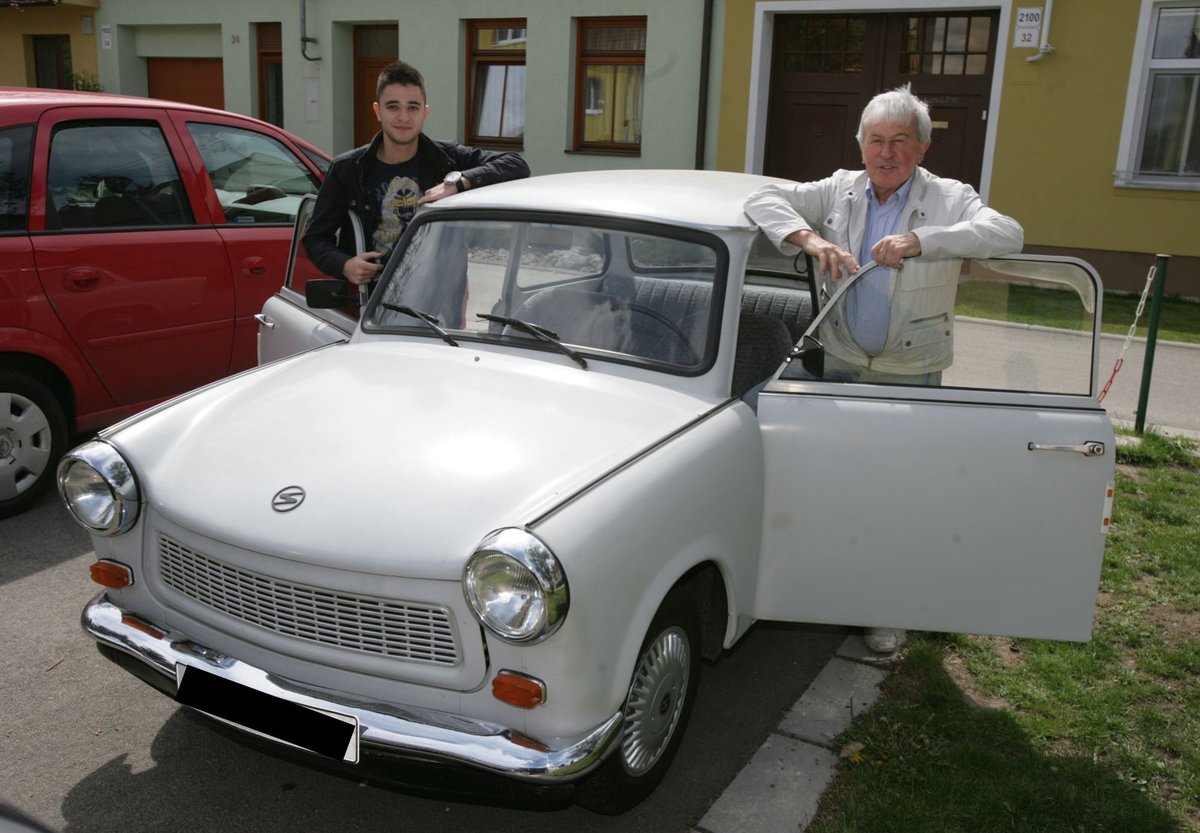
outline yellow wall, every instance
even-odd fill
[[[80,2],[49,7],[34,7],[17,10],[0,1],[0,86],[32,86],[35,80],[28,38],[33,35],[70,35],[72,69],[75,73],[88,72],[94,78],[98,77],[95,9],[99,7],[99,0],[80,0]],[[81,20],[84,16],[92,18],[92,34],[83,34]]]
[[[1113,181],[1141,3],[1136,0],[1055,0],[1049,39],[1056,51],[1034,64],[1027,61],[1033,50],[1011,48],[1013,31],[1000,32],[998,49],[1007,50],[988,203],[1020,219],[1029,245],[1200,256],[1200,192],[1116,188]],[[743,170],[745,162],[748,102],[753,42],[754,0],[727,0],[716,159],[718,169]],[[1045,0],[1011,5],[1041,6]]]
[[[1140,7],[1129,0],[1059,0],[1054,4],[1050,40],[1056,51],[1035,64],[1025,61],[1026,50],[1011,51],[1005,74],[991,200],[1018,212],[1029,244],[1200,256],[1200,193],[1116,187],[1113,182]]]

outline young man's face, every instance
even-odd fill
[[[378,100],[374,105],[374,111],[379,121],[386,140],[399,145],[406,145],[416,142],[430,110],[418,85],[389,84],[383,90]]]
[[[882,122],[865,125],[863,139],[860,145],[862,160],[877,197],[881,202],[886,200],[910,178],[928,150],[930,142],[918,142],[916,124],[891,124]]]

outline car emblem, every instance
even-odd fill
[[[303,488],[298,486],[288,486],[276,493],[272,499],[272,508],[277,512],[283,513],[291,511],[299,507],[306,497],[306,494]]]

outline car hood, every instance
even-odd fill
[[[153,513],[191,531],[228,544],[295,560],[376,574],[458,579],[464,560],[487,533],[502,526],[526,524],[573,493],[713,407],[716,403],[654,384],[540,357],[408,340],[344,345],[317,351],[259,369],[211,387],[119,428],[108,438],[126,455]],[[304,502],[287,512],[274,510],[273,499],[283,488],[302,487]]]

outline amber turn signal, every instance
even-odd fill
[[[528,709],[533,708],[545,702],[546,696],[545,684],[535,678],[507,670],[501,670],[492,681],[492,687],[493,695],[501,701],[520,708]]]
[[[120,589],[133,585],[133,574],[130,568],[118,562],[102,559],[91,565],[90,574],[91,580],[103,586],[114,589]]]

